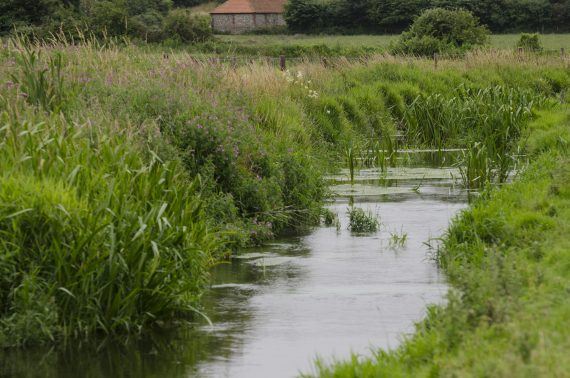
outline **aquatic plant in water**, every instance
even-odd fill
[[[358,233],[372,233],[377,231],[380,225],[378,218],[370,212],[365,212],[362,208],[355,207],[347,209],[347,213],[349,216],[349,224],[348,229],[353,232]]]
[[[396,232],[391,232],[390,235],[389,242],[390,248],[402,248],[406,245],[408,238],[408,234],[401,229],[400,232],[394,231]]]

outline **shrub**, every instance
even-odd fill
[[[100,35],[107,32],[110,35],[118,35],[125,34],[127,25],[126,21],[128,16],[126,8],[122,2],[100,1],[94,4],[90,11],[90,17],[89,17],[91,29],[94,33]]]
[[[359,208],[348,208],[349,222],[349,230],[356,233],[372,233],[377,231],[380,225],[378,219],[370,212],[366,213],[363,209]]]
[[[183,9],[174,9],[166,16],[164,24],[164,34],[169,37],[177,39],[183,42],[193,43],[194,42],[203,42],[211,38],[212,34],[211,23],[211,19],[209,15],[202,13],[191,13],[190,11]]]
[[[521,48],[528,51],[539,52],[543,50],[542,43],[541,45],[540,37],[538,33],[533,33],[531,34],[527,33],[523,33],[518,41],[516,45],[517,48]]]
[[[151,11],[129,18],[129,34],[149,42],[157,42],[162,40],[163,32],[163,16],[158,11]]]
[[[431,55],[435,53],[448,53],[465,51],[474,47],[484,45],[488,40],[488,31],[484,26],[480,26],[478,20],[470,12],[463,10],[449,10],[441,8],[434,8],[423,12],[414,22],[407,32],[403,32],[399,40],[391,49],[396,53],[420,55]]]

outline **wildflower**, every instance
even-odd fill
[[[303,77],[303,75],[301,71],[298,71],[297,76],[298,79],[302,79]]]

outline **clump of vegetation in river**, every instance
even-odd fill
[[[404,248],[408,240],[408,234],[402,230],[400,230],[400,232],[396,231],[394,232],[390,232],[389,243],[390,247],[393,248]]]
[[[326,208],[323,209],[323,214],[322,216],[324,225],[328,227],[335,226],[339,224],[338,214],[337,214],[331,210]]]
[[[366,212],[361,208],[357,207],[353,207],[346,210],[349,217],[349,223],[348,228],[351,232],[358,233],[372,233],[377,231],[380,225],[378,218],[371,212]]]

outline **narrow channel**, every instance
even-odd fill
[[[110,342],[95,346],[69,346],[52,350],[41,349],[5,352],[0,359],[22,376],[63,376],[92,375],[178,377],[294,377],[300,372],[311,372],[316,357],[329,361],[334,358],[347,358],[350,354],[369,355],[373,348],[394,348],[423,316],[427,305],[442,302],[447,290],[445,278],[431,259],[429,245],[445,231],[451,218],[468,203],[466,193],[456,187],[454,179],[459,173],[449,168],[391,168],[384,174],[374,170],[363,170],[358,173],[353,184],[347,183],[345,172],[330,178],[336,197],[327,207],[339,216],[339,227],[319,227],[305,235],[282,238],[262,247],[244,251],[229,262],[215,267],[211,288],[204,297],[206,311],[214,325],[203,324],[191,330],[161,331],[125,345]],[[355,235],[348,230],[347,210],[351,206],[360,207],[377,215],[381,224],[380,231],[370,235]],[[407,235],[404,246],[391,245],[391,234]]]

